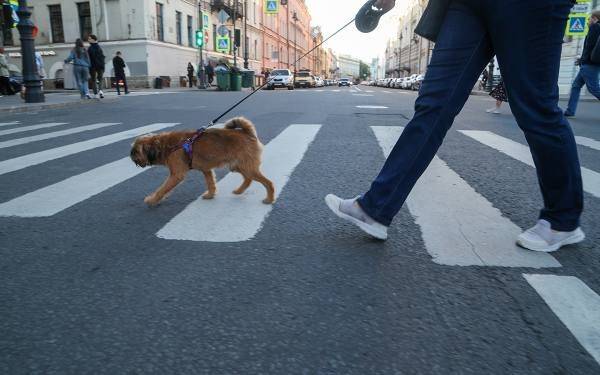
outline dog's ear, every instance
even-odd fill
[[[152,145],[147,144],[143,146],[144,155],[145,154],[149,164],[151,165],[155,163],[157,159],[157,153],[156,148]]]

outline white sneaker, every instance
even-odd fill
[[[527,230],[518,236],[517,240],[517,244],[529,250],[541,252],[554,252],[566,245],[579,243],[585,239],[585,235],[581,228],[578,228],[570,232],[553,231],[549,222],[540,218],[535,226]]]
[[[378,239],[383,240],[387,240],[387,227],[377,222],[368,216],[356,202],[357,198],[344,200],[332,194],[329,194],[324,198],[327,205],[337,216],[354,224],[368,234]]]
[[[102,100],[104,98],[104,94],[102,90],[99,90],[99,96]]]

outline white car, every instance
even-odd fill
[[[321,77],[317,76],[315,76],[315,87],[323,87],[325,86],[324,81]]]
[[[289,90],[294,90],[294,76],[292,72],[288,69],[276,69],[271,72],[268,79],[268,83],[266,87],[269,90],[273,90],[276,88],[286,88]]]
[[[424,76],[423,74],[419,74],[416,78],[415,81],[412,86],[412,89],[417,91],[420,90],[421,85],[423,80],[424,80]]]

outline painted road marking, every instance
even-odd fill
[[[140,135],[166,128],[172,127],[178,125],[178,123],[157,123],[145,126],[84,141],[19,157],[0,162],[0,175],[15,171],[32,166],[78,153],[114,143]]]
[[[367,109],[387,109],[389,108],[385,106],[369,105],[358,105],[360,106],[356,106],[356,108]]]
[[[374,93],[374,91],[372,90],[366,90],[367,93]]]
[[[385,90],[381,91],[384,93],[390,94],[392,92]]]
[[[354,89],[360,92],[363,91],[358,87],[354,86]]]
[[[44,123],[36,125],[21,127],[9,129],[1,131],[0,132],[0,136],[12,134],[22,132],[37,130],[52,127],[63,125],[65,125],[68,123],[51,122],[53,123]]]
[[[274,206],[261,203],[266,194],[264,187],[255,181],[243,195],[237,196],[230,193],[240,185],[242,180],[238,173],[230,173],[218,182],[219,193],[214,200],[204,200],[200,198],[190,204],[159,231],[156,236],[164,239],[217,242],[238,242],[252,239],[260,230],[264,221]],[[280,194],[296,167],[301,161],[309,146],[313,141],[321,126],[314,124],[296,124],[288,127],[280,134],[265,146],[262,169],[265,176],[272,180],[276,188],[276,196]]]
[[[5,126],[17,125],[21,122],[17,121],[14,121],[10,122],[4,122],[0,123],[0,127]]]
[[[536,268],[561,267],[560,263],[549,254],[532,252],[519,248],[515,243],[515,239],[523,231],[508,219],[484,197],[478,193],[443,161],[436,156],[417,183],[406,201],[409,210],[420,227],[425,245],[434,262],[446,265],[477,266],[528,267]],[[384,153],[386,159],[403,131],[403,127],[372,126],[372,129]]]
[[[535,167],[531,154],[530,149],[526,146],[504,137],[500,136],[488,131],[481,131],[459,130],[462,133],[476,140],[481,143],[497,150],[517,160],[530,166]],[[591,170],[583,167],[582,166],[581,171],[583,182],[583,187],[585,191],[597,197],[600,197],[600,173]]]
[[[600,151],[600,142],[590,138],[579,136],[575,136],[576,142],[580,145],[581,145]]]
[[[0,216],[35,217],[46,217],[54,215],[74,205],[100,193],[145,171],[144,169],[136,167],[128,156],[127,157],[80,174],[24,195],[7,202],[0,204]]]
[[[333,92],[340,92],[340,90],[338,89],[336,90],[330,90]]]
[[[49,139],[82,132],[98,129],[106,127],[121,124],[119,123],[99,123],[95,124],[77,127],[60,131],[53,132],[27,137],[0,142],[0,148],[5,148],[37,141]]]
[[[537,292],[556,315],[580,343],[599,364],[600,362],[600,297],[582,281],[575,277],[566,276],[524,274],[525,279]]]
[[[366,97],[372,97],[375,95],[369,94],[352,94],[353,96]]]

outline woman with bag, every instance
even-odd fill
[[[89,71],[90,63],[90,59],[88,54],[81,39],[77,39],[75,43],[75,48],[71,52],[69,56],[65,61],[66,64],[72,62],[74,66],[74,73],[76,84],[79,89],[82,99],[91,99],[89,92],[88,82],[90,78]]]

